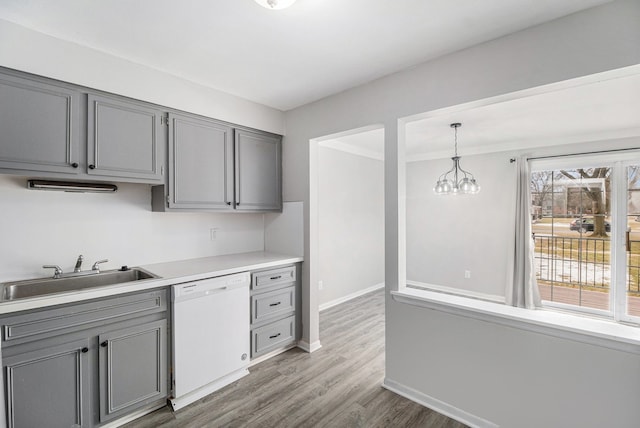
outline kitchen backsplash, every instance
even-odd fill
[[[42,264],[58,264],[66,271],[72,269],[78,254],[84,254],[86,270],[96,260],[107,258],[111,261],[102,267],[110,270],[125,265],[132,266],[151,263],[253,251],[264,250],[264,214],[188,213],[156,213],[151,211],[151,194],[149,186],[137,184],[119,184],[117,194],[70,193],[55,191],[26,190],[26,178],[0,175],[0,197],[2,201],[0,215],[0,281],[46,276],[50,273],[42,269]]]

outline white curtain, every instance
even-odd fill
[[[530,184],[530,177],[528,161],[521,157],[516,160],[516,197],[515,222],[513,246],[513,258],[509,267],[509,276],[507,280],[507,288],[505,296],[505,301],[508,305],[530,309],[534,309],[541,306],[541,300],[537,284],[534,263],[534,241],[531,230],[530,201],[531,203]]]

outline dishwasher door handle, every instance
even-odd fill
[[[174,303],[178,303],[189,300],[207,297],[219,294],[227,291],[229,287],[226,285],[219,287],[213,288],[203,287],[199,288],[196,283],[191,286],[173,286],[178,288],[174,289],[173,294],[174,292],[173,299]]]

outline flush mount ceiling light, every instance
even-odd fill
[[[454,140],[455,142],[454,157],[452,157],[453,165],[451,169],[440,176],[434,188],[434,193],[440,195],[455,194],[475,194],[480,191],[480,187],[477,183],[474,177],[470,172],[463,170],[460,166],[460,158],[457,153],[457,129],[463,125],[460,123],[453,123],[449,125],[454,129]],[[452,177],[448,177],[451,173]]]
[[[288,7],[295,3],[296,0],[255,0],[258,4],[268,9],[275,10],[283,9]]]

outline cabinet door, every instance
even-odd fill
[[[34,171],[77,174],[78,170],[79,94],[69,89],[3,74],[0,78],[0,168]]]
[[[5,357],[3,363],[6,386],[8,427],[13,428],[43,427],[54,428],[84,427],[92,425],[89,419],[90,411],[90,373],[88,356],[89,339],[72,342],[67,344]]]
[[[167,340],[166,319],[141,325],[99,335],[99,365],[100,421],[104,422],[120,416],[137,408],[156,401],[163,401],[167,395]]]
[[[244,130],[236,130],[235,135],[235,196],[237,208],[242,210],[261,211],[282,211],[281,183],[281,141],[279,137],[268,134]]]
[[[163,145],[166,133],[162,127],[162,112],[146,104],[89,94],[88,96],[87,157],[88,173],[92,175],[118,177],[139,179],[146,182],[161,182],[162,176],[160,156],[164,153]]]
[[[233,209],[233,129],[220,123],[185,115],[169,114],[169,208]]]

